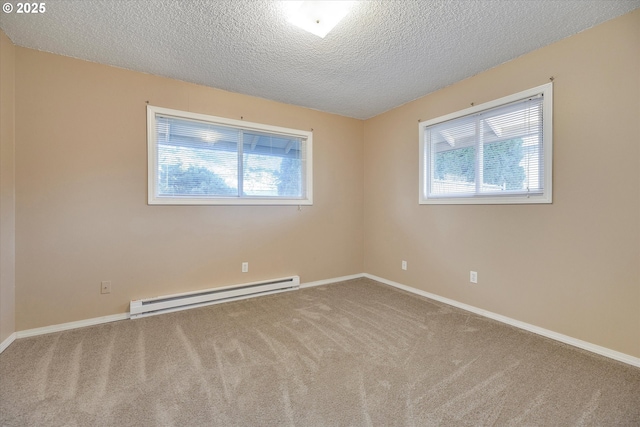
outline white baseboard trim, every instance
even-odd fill
[[[636,357],[578,339],[546,329],[501,315],[469,305],[424,291],[389,280],[370,274],[364,273],[362,276],[388,285],[456,307],[521,329],[585,350],[634,366],[640,367],[640,358]]]
[[[46,334],[63,331],[90,326],[128,319],[129,315],[127,312],[118,314],[93,318],[77,321],[43,327],[24,330],[16,332],[16,338],[23,338]]]
[[[305,288],[324,285],[339,282],[360,278],[365,277],[364,273],[355,274],[328,279],[310,282],[300,284],[300,288]]]
[[[3,342],[0,348],[0,352],[10,345],[16,339],[29,337],[63,331],[90,326],[117,321],[124,320],[129,318],[129,312],[118,314],[81,320],[77,321],[37,328],[19,331],[13,334]],[[339,282],[359,278],[364,277],[363,273],[345,276],[322,280],[300,284],[300,288],[305,288]]]
[[[301,284],[299,288],[307,288],[345,281],[364,277],[418,295],[444,303],[524,330],[598,354],[633,366],[640,367],[640,358],[636,357],[594,344],[504,316],[447,298],[408,286],[367,273],[360,273],[351,275],[316,281]],[[35,336],[128,319],[129,313],[118,314],[88,319],[26,330],[16,332],[12,334],[0,344],[0,354],[16,339]]]
[[[10,335],[1,343],[0,344],[0,353],[1,353],[12,344],[15,340],[17,336],[17,334],[15,332]]]

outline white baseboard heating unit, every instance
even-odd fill
[[[300,281],[299,275],[284,278],[238,285],[163,296],[137,300],[131,300],[130,305],[130,318],[134,319],[164,313],[182,310],[220,303],[299,289]]]

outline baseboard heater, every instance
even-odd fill
[[[130,305],[130,318],[134,319],[164,313],[182,310],[231,301],[288,291],[297,290],[300,284],[300,276],[293,276],[284,278],[238,285],[163,296],[137,300],[131,300]]]

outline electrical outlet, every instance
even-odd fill
[[[402,270],[407,270],[407,261],[403,260],[402,259],[402,263],[401,266]]]
[[[249,263],[247,262],[243,262],[242,265],[242,272],[244,273],[248,272],[249,268]]]
[[[107,294],[111,293],[111,281],[102,281],[101,284],[101,294]]]
[[[476,284],[478,283],[478,273],[475,271],[470,271],[470,282]]]

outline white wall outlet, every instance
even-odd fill
[[[111,291],[111,281],[102,281],[101,284],[101,294],[109,294]]]
[[[243,262],[242,265],[242,272],[244,273],[248,272],[249,268],[249,263],[247,262]]]
[[[470,282],[476,284],[478,283],[478,273],[475,271],[470,271]]]
[[[407,261],[403,260],[402,259],[402,263],[401,266],[402,270],[407,270]]]

